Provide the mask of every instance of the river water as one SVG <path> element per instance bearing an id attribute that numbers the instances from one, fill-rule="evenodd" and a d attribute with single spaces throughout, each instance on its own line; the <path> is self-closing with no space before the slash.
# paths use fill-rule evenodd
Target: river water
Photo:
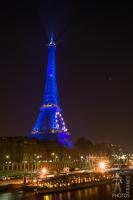
<path id="1" fill-rule="evenodd" d="M 130 197 L 128 198 L 124 198 L 120 197 L 118 198 L 112 197 L 113 192 L 115 187 L 116 187 L 116 184 L 110 184 L 98 186 L 90 188 L 77 190 L 68 192 L 64 192 L 55 194 L 45 195 L 36 195 L 32 193 L 26 193 L 22 191 L 16 192 L 17 193 L 13 192 L 0 193 L 0 200 L 99 200 L 124 199 L 131 199 L 133 200 L 133 185 L 131 181 L 130 183 Z M 125 192 L 125 189 L 122 188 L 122 192 Z"/>

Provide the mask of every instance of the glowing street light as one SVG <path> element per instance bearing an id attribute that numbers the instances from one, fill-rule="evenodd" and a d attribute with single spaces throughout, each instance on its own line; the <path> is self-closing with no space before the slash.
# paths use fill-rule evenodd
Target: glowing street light
<path id="1" fill-rule="evenodd" d="M 11 157 L 8 155 L 6 155 L 6 158 L 9 159 Z"/>
<path id="2" fill-rule="evenodd" d="M 55 155 L 54 151 L 52 154 L 51 152 L 51 156 L 55 156 Z"/>
<path id="3" fill-rule="evenodd" d="M 47 173 L 47 169 L 46 168 L 42 168 L 41 173 L 43 174 L 41 175 L 46 175 Z"/>
<path id="4" fill-rule="evenodd" d="M 100 171 L 105 171 L 107 166 L 106 167 L 106 163 L 104 161 L 100 161 L 98 164 L 98 167 Z"/>
<path id="5" fill-rule="evenodd" d="M 80 156 L 80 159 L 83 160 L 85 158 L 82 156 Z"/>

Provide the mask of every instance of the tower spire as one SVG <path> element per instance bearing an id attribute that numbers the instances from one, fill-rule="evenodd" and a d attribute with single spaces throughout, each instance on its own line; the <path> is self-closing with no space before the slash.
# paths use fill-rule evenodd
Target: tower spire
<path id="1" fill-rule="evenodd" d="M 47 70 L 46 79 L 44 95 L 44 104 L 50 104 L 57 105 L 58 103 L 58 95 L 57 88 L 56 71 L 56 63 L 55 59 L 56 47 L 54 40 L 54 35 L 55 34 L 51 33 L 50 41 L 48 47 L 48 59 Z"/>
<path id="2" fill-rule="evenodd" d="M 54 41 L 54 33 L 52 31 L 50 34 L 50 39 L 49 46 L 52 45 L 56 45 Z"/>

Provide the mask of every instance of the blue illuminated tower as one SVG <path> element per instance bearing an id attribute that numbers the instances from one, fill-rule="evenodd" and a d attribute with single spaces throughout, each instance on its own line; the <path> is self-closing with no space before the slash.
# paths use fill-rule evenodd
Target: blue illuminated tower
<path id="1" fill-rule="evenodd" d="M 56 140 L 60 143 L 65 145 L 66 146 L 71 146 L 72 144 L 70 137 L 70 133 L 69 133 L 62 116 L 62 112 L 59 105 L 57 88 L 56 73 L 56 66 L 55 57 L 56 45 L 54 41 L 53 35 L 51 34 L 50 42 L 48 46 L 48 62 L 46 75 L 45 92 L 44 90 L 43 104 L 40 109 L 39 115 L 36 121 L 35 125 L 30 134 L 30 137 L 41 139 L 52 140 Z"/>

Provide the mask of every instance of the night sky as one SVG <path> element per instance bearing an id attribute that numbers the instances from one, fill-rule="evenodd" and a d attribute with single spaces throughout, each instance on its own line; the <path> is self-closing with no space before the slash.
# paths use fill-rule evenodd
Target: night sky
<path id="1" fill-rule="evenodd" d="M 57 44 L 57 69 L 58 83 L 60 102 L 63 112 L 64 119 L 73 137 L 85 136 L 94 142 L 108 142 L 122 145 L 133 151 L 133 11 L 133 5 L 125 2 L 116 4 L 109 1 L 105 3 L 99 3 L 89 1 L 85 4 L 78 1 L 49 1 L 40 1 L 26 1 L 19 1 L 15 4 L 7 1 L 5 5 L 1 5 L 0 51 L 0 87 L 1 91 L 0 96 L 0 136 L 26 136 L 32 128 L 37 117 L 42 101 L 45 79 L 48 51 L 47 47 L 50 30 L 55 33 Z"/>

